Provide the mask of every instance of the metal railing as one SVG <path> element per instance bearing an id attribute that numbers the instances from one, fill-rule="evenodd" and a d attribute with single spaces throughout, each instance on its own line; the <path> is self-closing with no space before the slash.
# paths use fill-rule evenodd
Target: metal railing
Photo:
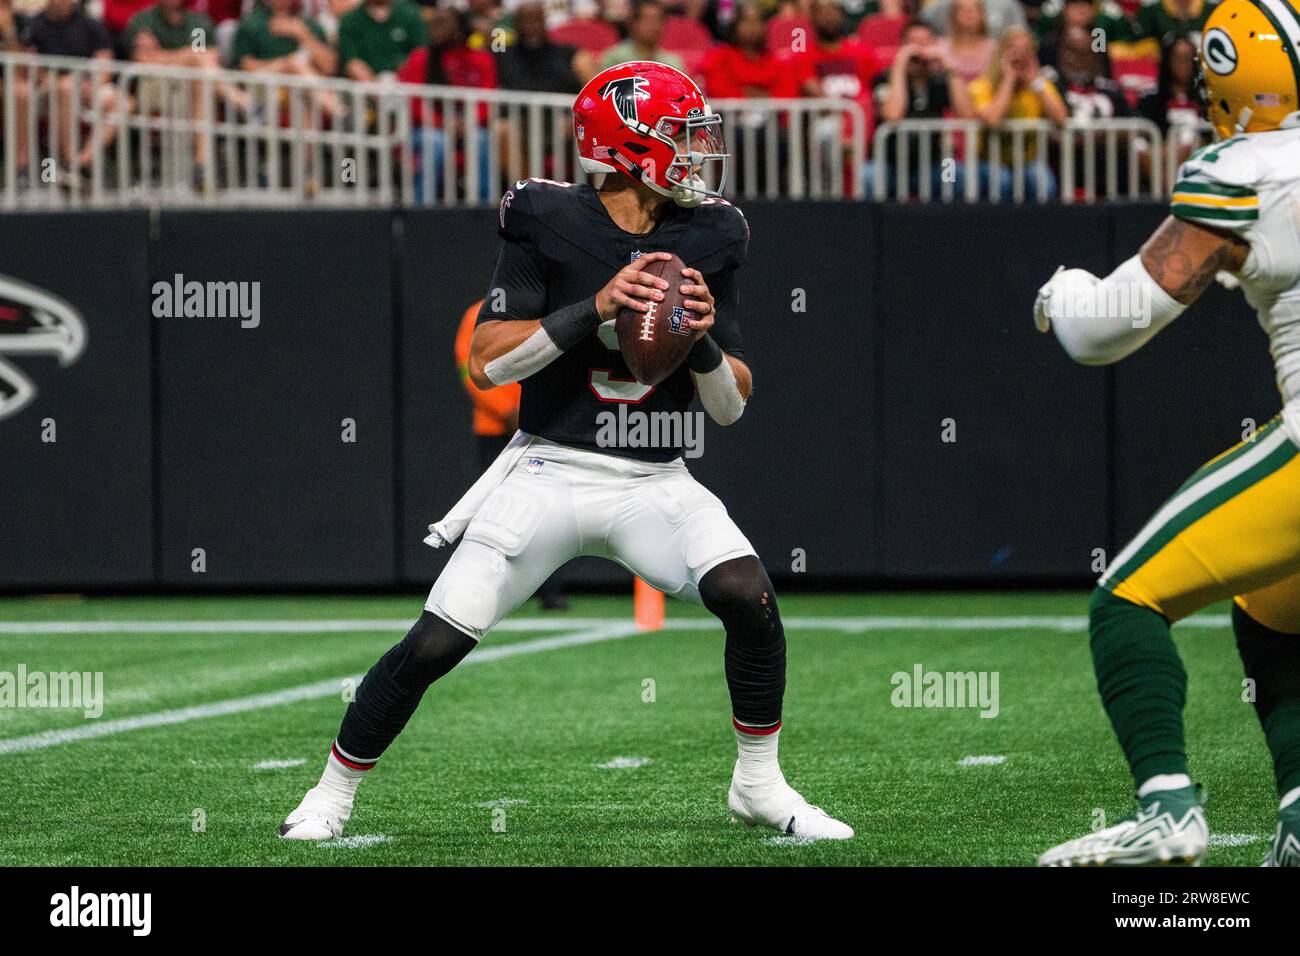
<path id="1" fill-rule="evenodd" d="M 1155 123 L 1143 118 L 1113 118 L 1105 120 L 1070 120 L 1059 126 L 1046 120 L 1008 120 L 993 130 L 978 120 L 910 119 L 880 125 L 874 137 L 870 176 L 872 198 L 956 201 L 1035 201 L 1041 203 L 1057 198 L 1066 203 L 1122 199 L 1162 199 L 1175 170 L 1165 167 L 1166 143 Z"/>
<path id="2" fill-rule="evenodd" d="M 570 181 L 580 177 L 571 135 L 572 96 L 544 94 L 214 70 L 0 52 L 0 207 L 69 208 L 132 205 L 285 205 L 289 204 L 438 206 L 494 204 L 511 183 L 528 175 Z M 830 99 L 716 100 L 733 153 L 726 194 L 734 197 L 859 198 L 865 193 L 859 173 L 866 159 L 865 118 L 857 102 Z"/>

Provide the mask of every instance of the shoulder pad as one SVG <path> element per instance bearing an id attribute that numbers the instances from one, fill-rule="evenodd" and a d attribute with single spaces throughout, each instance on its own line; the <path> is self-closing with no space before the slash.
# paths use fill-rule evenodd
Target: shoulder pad
<path id="1" fill-rule="evenodd" d="M 1265 167 L 1256 145 L 1248 135 L 1241 134 L 1226 140 L 1208 145 L 1194 152 L 1179 168 L 1178 182 L 1188 179 L 1219 183 L 1231 186 L 1256 187 L 1266 174 Z"/>
<path id="2" fill-rule="evenodd" d="M 721 230 L 734 239 L 749 239 L 749 227 L 741 209 L 729 201 L 719 197 L 709 197 L 702 201 L 699 208 L 706 211 L 710 225 Z"/>
<path id="3" fill-rule="evenodd" d="M 1180 167 L 1171 200 L 1171 214 L 1181 219 L 1240 232 L 1245 230 L 1258 221 L 1260 206 L 1257 188 L 1264 172 L 1252 143 L 1243 135 L 1210 145 L 1196 152 Z"/>
<path id="4" fill-rule="evenodd" d="M 499 206 L 499 234 L 508 239 L 523 241 L 532 238 L 534 221 L 545 216 L 555 205 L 568 197 L 568 191 L 574 184 L 538 178 L 531 178 L 518 181 L 504 193 Z"/>

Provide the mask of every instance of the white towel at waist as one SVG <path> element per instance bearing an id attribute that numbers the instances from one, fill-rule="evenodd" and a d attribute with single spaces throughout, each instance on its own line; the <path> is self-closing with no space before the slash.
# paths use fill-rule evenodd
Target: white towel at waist
<path id="1" fill-rule="evenodd" d="M 422 540 L 435 549 L 457 541 L 488 496 L 508 475 L 524 452 L 537 439 L 518 430 L 497 458 L 443 518 L 429 527 L 430 534 Z"/>

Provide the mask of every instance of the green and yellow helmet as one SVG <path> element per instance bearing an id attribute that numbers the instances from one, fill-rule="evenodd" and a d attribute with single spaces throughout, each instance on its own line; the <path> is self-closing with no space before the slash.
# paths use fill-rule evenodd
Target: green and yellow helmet
<path id="1" fill-rule="evenodd" d="M 1201 38 L 1200 59 L 1208 119 L 1223 139 L 1241 133 L 1253 133 L 1300 125 L 1300 17 L 1295 0 L 1223 0 L 1208 18 Z"/>

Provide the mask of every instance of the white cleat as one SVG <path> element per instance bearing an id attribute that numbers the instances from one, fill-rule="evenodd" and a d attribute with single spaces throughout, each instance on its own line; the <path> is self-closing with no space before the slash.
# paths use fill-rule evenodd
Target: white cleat
<path id="1" fill-rule="evenodd" d="M 855 834 L 851 827 L 833 818 L 819 807 L 811 805 L 796 791 L 782 780 L 776 783 L 759 786 L 744 785 L 734 777 L 727 797 L 733 822 L 742 822 L 751 827 L 765 826 L 810 842 L 817 840 L 842 840 L 852 838 Z"/>
<path id="2" fill-rule="evenodd" d="M 321 793 L 318 788 L 311 788 L 300 804 L 279 827 L 279 834 L 283 839 L 321 841 L 340 837 L 351 812 L 351 807 L 342 805 Z"/>
<path id="3" fill-rule="evenodd" d="M 1085 866 L 1141 866 L 1166 865 L 1199 866 L 1207 853 L 1208 831 L 1204 810 L 1192 787 L 1185 790 L 1152 794 L 1136 814 L 1112 826 L 1056 846 L 1040 856 L 1037 865 L 1056 867 Z"/>

